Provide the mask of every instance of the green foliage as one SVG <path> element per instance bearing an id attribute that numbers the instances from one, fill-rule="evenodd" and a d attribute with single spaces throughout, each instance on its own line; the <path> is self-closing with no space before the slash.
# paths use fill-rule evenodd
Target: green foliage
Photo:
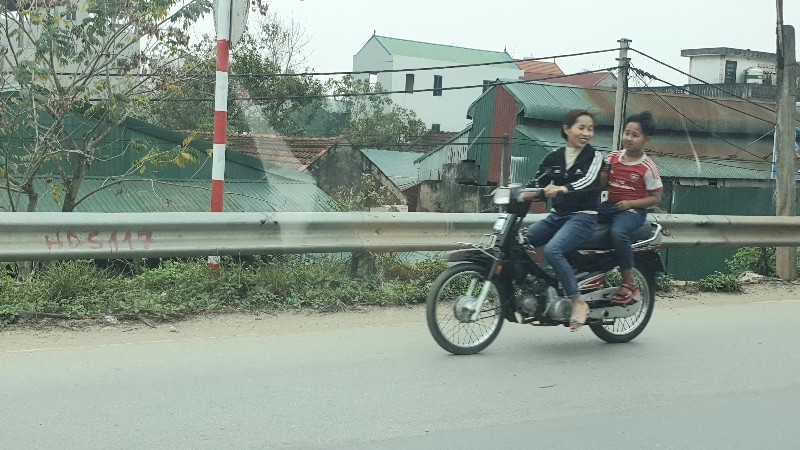
<path id="1" fill-rule="evenodd" d="M 726 265 L 731 273 L 738 276 L 745 272 L 754 272 L 766 276 L 772 277 L 776 275 L 776 271 L 775 248 L 759 247 L 747 247 L 745 248 L 740 248 L 732 258 L 726 260 Z"/>
<path id="2" fill-rule="evenodd" d="M 259 260 L 246 264 L 224 257 L 218 275 L 210 271 L 203 260 L 168 261 L 153 269 L 138 264 L 132 274 L 125 276 L 111 270 L 100 270 L 90 261 L 68 261 L 55 263 L 28 279 L 16 279 L 0 273 L 0 324 L 14 322 L 23 317 L 34 317 L 38 314 L 52 314 L 75 318 L 95 317 L 113 315 L 123 318 L 140 316 L 171 317 L 214 311 L 302 308 L 333 311 L 359 305 L 409 304 L 424 302 L 428 287 L 445 265 L 440 259 L 431 258 L 415 263 L 405 262 L 393 255 L 378 257 L 380 277 L 359 280 L 348 277 L 348 261 L 327 256 L 311 259 L 292 256 L 269 260 Z"/>
<path id="3" fill-rule="evenodd" d="M 369 211 L 370 207 L 373 207 L 391 203 L 392 195 L 387 186 L 378 184 L 372 175 L 363 172 L 358 183 L 354 183 L 338 189 L 332 198 L 337 209 L 341 211 Z"/>
<path id="4" fill-rule="evenodd" d="M 656 290 L 660 292 L 671 292 L 675 287 L 675 281 L 671 274 L 665 273 L 659 273 L 656 277 Z"/>
<path id="5" fill-rule="evenodd" d="M 0 102 L 0 165 L 3 169 L 0 185 L 10 204 L 2 205 L 13 212 L 26 205 L 28 211 L 35 211 L 39 197 L 46 192 L 36 192 L 34 179 L 47 179 L 47 191 L 69 213 L 81 202 L 80 187 L 92 164 L 117 158 L 130 149 L 118 144 L 119 138 L 114 132 L 124 121 L 145 109 L 158 87 L 172 85 L 174 79 L 185 75 L 176 71 L 174 62 L 184 56 L 189 39 L 188 27 L 211 10 L 211 0 L 123 0 L 119 1 L 87 0 L 36 2 L 36 7 L 10 11 L 5 1 L 0 3 L 0 20 L 9 38 L 0 49 L 5 74 L 0 80 L 0 91 L 13 91 L 13 100 Z M 191 157 L 172 157 L 165 162 L 182 167 L 193 155 L 184 148 L 177 152 Z M 105 187 L 145 167 L 141 165 L 111 177 Z M 154 164 L 158 152 L 152 153 L 148 161 Z"/>
<path id="6" fill-rule="evenodd" d="M 742 289 L 741 283 L 737 275 L 727 273 L 715 272 L 714 273 L 696 281 L 695 284 L 699 290 L 711 292 L 740 292 Z"/>
<path id="7" fill-rule="evenodd" d="M 279 76 L 305 70 L 303 48 L 306 42 L 304 31 L 295 21 L 286 21 L 271 13 L 258 18 L 247 30 L 231 55 L 227 121 L 229 131 L 298 136 L 312 135 L 311 122 L 323 109 L 324 101 L 319 96 L 325 93 L 323 84 L 310 75 Z M 187 75 L 172 77 L 168 83 L 159 86 L 159 95 L 172 101 L 153 103 L 149 111 L 161 125 L 172 129 L 213 132 L 214 103 L 197 99 L 207 99 L 214 92 L 208 88 L 213 85 L 216 69 L 216 39 L 206 36 L 200 43 L 190 48 L 179 64 L 179 72 Z M 243 101 L 235 100 L 243 97 L 258 99 Z"/>
<path id="8" fill-rule="evenodd" d="M 356 147 L 364 147 L 397 150 L 404 150 L 407 144 L 425 133 L 426 129 L 425 123 L 417 117 L 414 111 L 395 105 L 389 95 L 380 95 L 384 92 L 379 84 L 371 85 L 368 80 L 362 80 L 356 79 L 351 76 L 346 76 L 340 80 L 330 79 L 326 87 L 335 95 L 339 97 L 343 111 L 347 118 L 347 124 L 342 132 Z"/>

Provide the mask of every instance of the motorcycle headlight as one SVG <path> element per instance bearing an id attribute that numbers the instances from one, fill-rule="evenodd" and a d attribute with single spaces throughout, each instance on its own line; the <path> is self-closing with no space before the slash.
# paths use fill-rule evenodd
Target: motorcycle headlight
<path id="1" fill-rule="evenodd" d="M 511 199 L 511 190 L 506 187 L 500 187 L 495 190 L 493 198 L 493 202 L 498 205 L 509 204 Z"/>

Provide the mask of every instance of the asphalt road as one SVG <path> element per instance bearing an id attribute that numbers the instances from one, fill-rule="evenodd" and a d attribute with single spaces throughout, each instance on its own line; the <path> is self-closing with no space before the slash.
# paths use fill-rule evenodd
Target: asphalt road
<path id="1" fill-rule="evenodd" d="M 104 330 L 83 331 L 71 342 L 61 333 L 38 337 L 28 344 L 0 334 L 0 448 L 128 449 L 157 448 L 189 449 L 248 448 L 646 448 L 798 448 L 800 444 L 800 350 L 800 332 L 794 319 L 800 314 L 800 300 L 788 298 L 768 302 L 706 307 L 657 308 L 648 329 L 631 344 L 605 345 L 587 329 L 575 334 L 561 328 L 537 328 L 507 323 L 497 340 L 480 355 L 460 357 L 447 354 L 429 337 L 420 308 L 343 322 L 335 315 L 313 319 L 324 325 L 303 328 L 280 326 L 281 317 L 255 321 L 235 333 L 220 336 L 219 329 L 197 325 L 155 335 Z M 87 339 L 91 333 L 111 336 L 107 339 Z"/>

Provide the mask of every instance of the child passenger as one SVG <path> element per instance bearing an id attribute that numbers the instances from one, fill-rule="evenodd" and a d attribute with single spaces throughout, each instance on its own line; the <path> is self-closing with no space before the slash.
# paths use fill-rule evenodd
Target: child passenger
<path id="1" fill-rule="evenodd" d="M 553 210 L 546 218 L 533 224 L 528 231 L 528 242 L 535 247 L 544 247 L 544 258 L 551 264 L 557 279 L 562 283 L 565 295 L 571 299 L 572 309 L 570 324 L 571 331 L 575 331 L 585 324 L 590 311 L 588 304 L 581 298 L 574 271 L 565 256 L 591 236 L 597 222 L 597 210 L 600 199 L 600 174 L 603 164 L 603 155 L 588 143 L 594 135 L 594 117 L 588 110 L 570 110 L 563 121 L 561 133 L 567 145 L 546 155 L 535 177 L 537 186 L 544 186 L 544 196 L 553 199 Z"/>
<path id="2" fill-rule="evenodd" d="M 630 237 L 633 232 L 645 224 L 648 207 L 661 203 L 663 186 L 656 165 L 643 151 L 650 142 L 656 126 L 652 114 L 647 111 L 627 117 L 622 139 L 623 149 L 612 152 L 605 158 L 604 177 L 608 176 L 608 199 L 599 206 L 598 223 L 610 223 L 613 246 L 622 275 L 622 283 L 620 288 L 611 298 L 612 303 L 623 305 L 630 303 L 640 292 L 633 275 L 634 260 Z"/>

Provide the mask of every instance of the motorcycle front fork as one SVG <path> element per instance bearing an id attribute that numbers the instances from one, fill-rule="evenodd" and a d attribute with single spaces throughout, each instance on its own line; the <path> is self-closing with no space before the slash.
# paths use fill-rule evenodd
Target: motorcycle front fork
<path id="1" fill-rule="evenodd" d="M 470 321 L 476 321 L 481 310 L 490 291 L 492 282 L 492 276 L 487 276 L 485 281 L 482 286 L 479 294 L 476 299 L 476 303 L 474 309 L 469 318 Z M 467 295 L 471 297 L 473 296 L 479 280 L 477 278 L 473 278 L 470 283 Z"/>

